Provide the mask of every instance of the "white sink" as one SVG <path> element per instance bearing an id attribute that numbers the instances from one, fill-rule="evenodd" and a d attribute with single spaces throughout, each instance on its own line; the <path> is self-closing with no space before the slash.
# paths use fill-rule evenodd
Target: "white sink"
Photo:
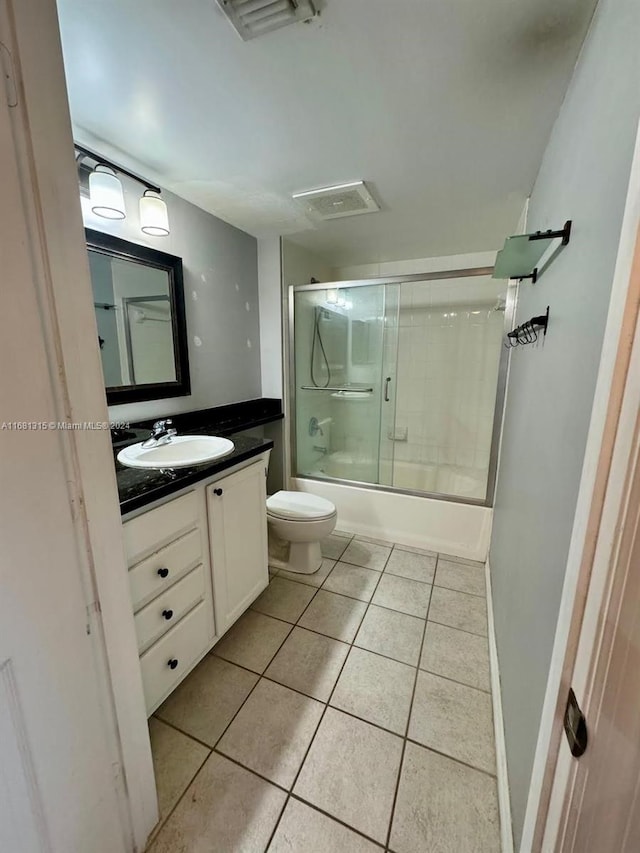
<path id="1" fill-rule="evenodd" d="M 120 463 L 129 467 L 150 469 L 177 468 L 188 467 L 213 461 L 230 453 L 234 450 L 234 443 L 226 438 L 210 436 L 184 435 L 172 436 L 170 440 L 155 446 L 145 448 L 142 443 L 136 443 L 121 450 L 117 457 Z"/>

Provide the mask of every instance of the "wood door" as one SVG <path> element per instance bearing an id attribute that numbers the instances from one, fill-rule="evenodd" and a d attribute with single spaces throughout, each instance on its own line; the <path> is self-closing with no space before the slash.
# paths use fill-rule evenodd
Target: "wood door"
<path id="1" fill-rule="evenodd" d="M 640 848 L 640 467 L 638 459 L 640 445 L 636 428 L 635 459 L 632 463 L 628 499 L 620 519 L 620 537 L 608 599 L 603 610 L 601 639 L 594 658 L 592 689 L 584 708 L 589 732 L 589 744 L 586 752 L 577 762 L 574 781 L 566 809 L 564 833 L 557 848 L 568 853 L 636 853 Z"/>
<path id="2" fill-rule="evenodd" d="M 228 629 L 268 584 L 267 530 L 266 509 L 265 463 L 261 460 L 207 487 L 207 492 L 216 624 L 216 632 L 220 636 Z"/>

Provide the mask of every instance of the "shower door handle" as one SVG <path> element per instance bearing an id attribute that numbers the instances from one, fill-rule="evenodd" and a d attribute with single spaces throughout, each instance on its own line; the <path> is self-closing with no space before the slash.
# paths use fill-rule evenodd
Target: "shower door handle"
<path id="1" fill-rule="evenodd" d="M 391 381 L 391 376 L 387 377 L 386 376 L 384 394 L 384 398 L 385 402 L 389 402 L 390 398 L 389 397 L 389 385 Z"/>

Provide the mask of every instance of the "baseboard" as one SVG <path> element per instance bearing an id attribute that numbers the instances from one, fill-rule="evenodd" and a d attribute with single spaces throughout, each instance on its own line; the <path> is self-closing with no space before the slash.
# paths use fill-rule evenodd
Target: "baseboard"
<path id="1" fill-rule="evenodd" d="M 492 600 L 490 567 L 488 559 L 485 566 L 486 577 L 488 629 L 491 684 L 496 754 L 497 785 L 500 820 L 501 847 L 502 853 L 513 853 L 514 850 L 506 753 L 501 695 L 501 690 Z"/>

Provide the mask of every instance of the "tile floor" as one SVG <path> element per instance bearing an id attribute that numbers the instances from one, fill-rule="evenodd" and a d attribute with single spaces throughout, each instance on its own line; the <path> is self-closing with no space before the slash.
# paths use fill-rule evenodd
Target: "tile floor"
<path id="1" fill-rule="evenodd" d="M 148 853 L 374 853 L 385 849 L 394 853 L 497 853 L 500 849 L 488 649 L 484 571 L 482 564 L 336 532 L 323 543 L 324 565 L 311 577 L 273 570 L 270 586 L 152 717 L 150 725 L 161 817 Z"/>

